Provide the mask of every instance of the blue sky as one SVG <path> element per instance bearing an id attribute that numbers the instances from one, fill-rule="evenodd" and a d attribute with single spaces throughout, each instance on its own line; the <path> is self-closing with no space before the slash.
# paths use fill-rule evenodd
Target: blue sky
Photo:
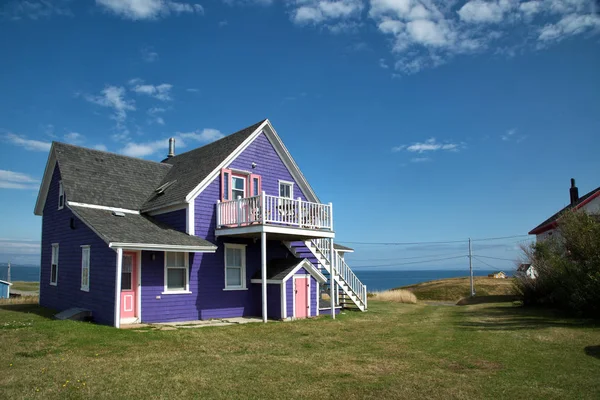
<path id="1" fill-rule="evenodd" d="M 576 177 L 582 195 L 600 184 L 596 171 L 600 170 L 600 16 L 595 2 L 573 0 L 503 1 L 366 0 L 202 1 L 133 0 L 45 1 L 4 1 L 0 7 L 0 142 L 3 148 L 0 163 L 0 261 L 38 263 L 41 219 L 32 212 L 52 139 L 160 161 L 167 152 L 167 138 L 177 137 L 178 152 L 194 148 L 268 116 L 323 202 L 333 202 L 337 235 L 340 242 L 416 242 L 522 235 L 568 202 L 569 177 Z M 382 265 L 442 258 L 466 253 L 466 246 L 461 243 L 410 246 L 354 245 L 357 251 L 348 258 L 353 265 Z M 498 258 L 515 258 L 520 238 L 474 243 L 476 253 Z M 466 259 L 456 259 L 390 267 L 407 268 L 466 266 Z M 485 259 L 492 267 L 510 268 L 510 261 Z"/>

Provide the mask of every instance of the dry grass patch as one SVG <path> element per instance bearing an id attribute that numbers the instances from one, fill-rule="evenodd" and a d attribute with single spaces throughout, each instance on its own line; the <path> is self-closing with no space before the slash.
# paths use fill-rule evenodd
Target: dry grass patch
<path id="1" fill-rule="evenodd" d="M 415 294 L 407 290 L 397 289 L 399 290 L 392 290 L 372 292 L 371 294 L 373 300 L 394 302 L 410 304 L 417 304 L 417 298 Z"/>
<path id="2" fill-rule="evenodd" d="M 12 297 L 8 299 L 0 299 L 0 305 L 4 305 L 25 304 L 39 304 L 39 297 L 37 296 L 15 296 L 17 297 Z"/>

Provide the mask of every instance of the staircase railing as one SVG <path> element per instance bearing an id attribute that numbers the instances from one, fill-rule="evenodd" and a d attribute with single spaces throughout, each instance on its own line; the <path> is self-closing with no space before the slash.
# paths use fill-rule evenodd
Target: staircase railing
<path id="1" fill-rule="evenodd" d="M 367 290 L 366 285 L 363 284 L 339 254 L 334 251 L 337 268 L 333 271 L 331 260 L 332 260 L 330 243 L 328 239 L 313 239 L 312 243 L 316 248 L 329 263 L 330 267 L 330 275 L 332 276 L 337 275 L 348 285 L 350 289 L 363 305 L 366 309 L 367 306 Z"/>

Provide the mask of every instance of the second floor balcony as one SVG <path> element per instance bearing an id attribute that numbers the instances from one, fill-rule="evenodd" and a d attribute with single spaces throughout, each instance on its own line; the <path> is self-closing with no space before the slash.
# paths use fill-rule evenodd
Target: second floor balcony
<path id="1" fill-rule="evenodd" d="M 216 204 L 216 222 L 217 236 L 238 234 L 244 235 L 266 231 L 270 232 L 311 237 L 334 237 L 333 226 L 332 204 L 324 204 L 305 201 L 300 199 L 293 199 L 269 195 L 264 192 L 257 196 L 221 202 Z"/>

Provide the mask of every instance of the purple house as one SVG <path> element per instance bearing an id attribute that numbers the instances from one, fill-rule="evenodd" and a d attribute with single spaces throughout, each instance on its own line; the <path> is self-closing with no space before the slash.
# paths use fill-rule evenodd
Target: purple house
<path id="1" fill-rule="evenodd" d="M 205 146 L 175 156 L 174 138 L 169 141 L 169 156 L 160 163 L 54 142 L 51 148 L 34 213 L 42 217 L 40 305 L 60 311 L 75 308 L 89 309 L 95 322 L 116 326 L 139 322 L 162 322 L 252 316 L 275 319 L 294 319 L 329 314 L 334 318 L 341 307 L 367 308 L 367 290 L 346 263 L 343 254 L 353 250 L 334 244 L 333 205 L 321 203 L 269 121 L 265 120 Z"/>

